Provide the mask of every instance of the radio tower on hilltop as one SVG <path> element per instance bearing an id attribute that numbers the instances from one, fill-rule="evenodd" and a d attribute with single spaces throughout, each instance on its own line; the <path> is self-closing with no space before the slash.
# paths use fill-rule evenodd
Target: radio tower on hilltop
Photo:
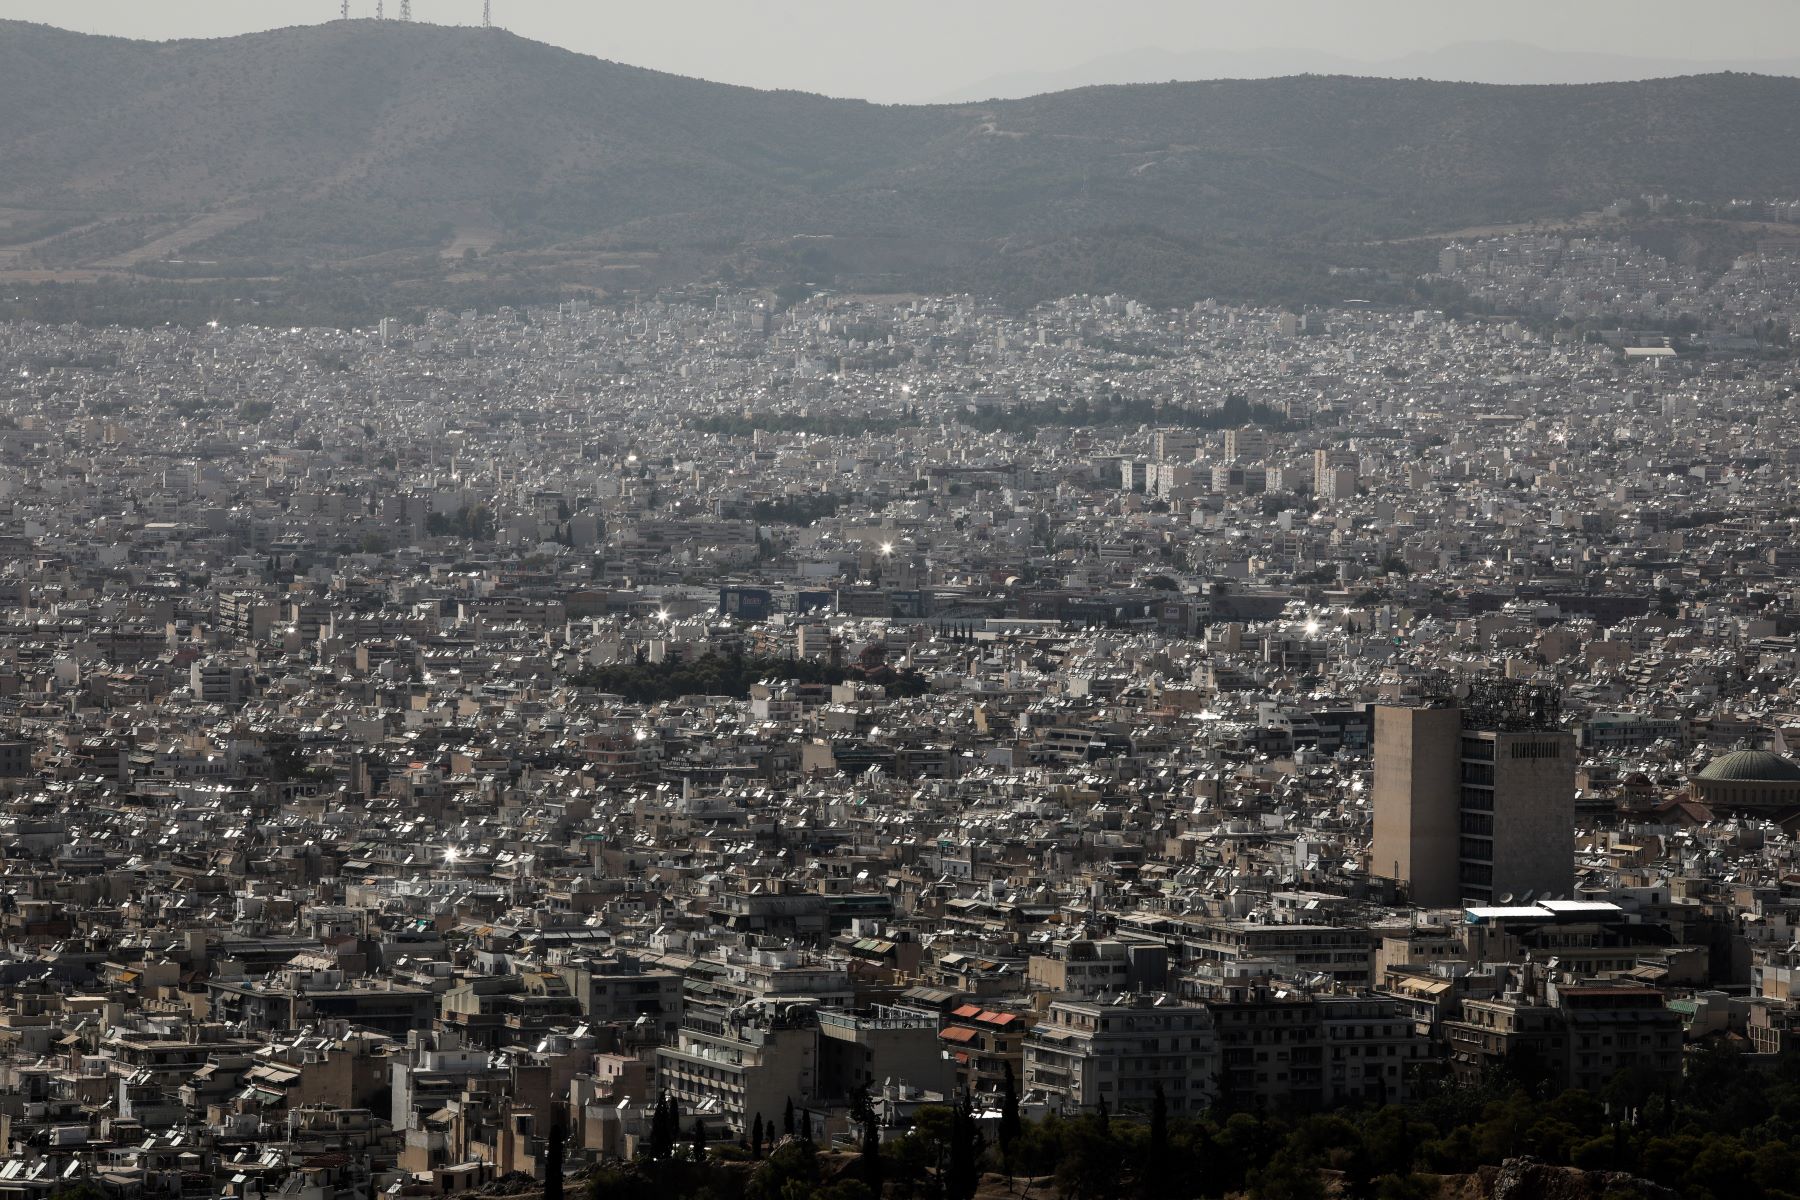
<path id="1" fill-rule="evenodd" d="M 483 28 L 492 28 L 492 0 L 484 0 L 483 7 L 483 17 L 482 22 Z"/>
<path id="2" fill-rule="evenodd" d="M 384 0 L 376 0 L 375 11 L 375 19 L 380 20 L 385 19 L 384 4 Z"/>
<path id="3" fill-rule="evenodd" d="M 340 7 L 340 19 L 346 21 L 350 19 L 350 7 L 349 0 L 341 0 Z"/>
<path id="4" fill-rule="evenodd" d="M 412 17 L 412 0 L 401 0 L 399 19 L 403 21 L 411 21 Z"/>

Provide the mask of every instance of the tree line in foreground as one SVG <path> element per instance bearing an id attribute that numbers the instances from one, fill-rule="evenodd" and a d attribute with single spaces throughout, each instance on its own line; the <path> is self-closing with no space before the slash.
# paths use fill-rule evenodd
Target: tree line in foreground
<path id="1" fill-rule="evenodd" d="M 588 1180 L 589 1200 L 971 1200 L 976 1194 L 1058 1196 L 1066 1200 L 1199 1200 L 1240 1194 L 1254 1200 L 1429 1200 L 1439 1194 L 1438 1175 L 1463 1175 L 1528 1155 L 1545 1164 L 1611 1174 L 1600 1200 L 1645 1200 L 1664 1188 L 1690 1200 L 1800 1200 L 1800 1060 L 1755 1066 L 1728 1045 L 1697 1051 L 1683 1079 L 1671 1086 L 1627 1072 L 1600 1095 L 1511 1077 L 1476 1087 L 1432 1083 L 1407 1103 L 1310 1114 L 1214 1109 L 1196 1117 L 1171 1116 L 1160 1096 L 1150 1111 L 1020 1120 L 1016 1101 L 1003 1099 L 999 1119 L 978 1119 L 967 1099 L 920 1109 L 909 1131 L 882 1143 L 872 1107 L 862 1100 L 852 1109 L 859 1153 L 828 1154 L 817 1142 L 813 1115 L 757 1122 L 742 1143 L 680 1145 L 672 1134 L 636 1162 L 605 1167 Z"/>

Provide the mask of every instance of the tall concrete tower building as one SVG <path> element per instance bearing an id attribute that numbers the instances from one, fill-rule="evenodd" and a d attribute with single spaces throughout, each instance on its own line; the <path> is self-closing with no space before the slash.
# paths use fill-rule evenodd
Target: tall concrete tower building
<path id="1" fill-rule="evenodd" d="M 1361 462 L 1356 452 L 1350 450 L 1321 448 L 1313 451 L 1313 488 L 1315 497 L 1325 498 L 1334 485 L 1337 472 L 1347 470 L 1350 474 L 1350 485 L 1353 492 Z"/>
<path id="2" fill-rule="evenodd" d="M 1573 888 L 1575 743 L 1573 735 L 1557 728 L 1558 700 L 1554 690 L 1495 681 L 1458 689 L 1463 694 L 1438 698 L 1420 707 L 1377 707 L 1374 734 L 1374 829 L 1371 874 L 1400 882 L 1412 902 L 1429 907 L 1495 903 L 1507 898 L 1567 896 Z"/>

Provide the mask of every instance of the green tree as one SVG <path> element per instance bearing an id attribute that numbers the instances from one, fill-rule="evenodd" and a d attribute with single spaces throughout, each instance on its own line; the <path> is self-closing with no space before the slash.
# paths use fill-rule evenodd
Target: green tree
<path id="1" fill-rule="evenodd" d="M 1003 1060 L 1003 1073 L 1000 1112 L 997 1131 L 997 1138 L 1004 1168 L 1010 1176 L 1014 1169 L 1014 1159 L 1022 1128 L 1015 1077 L 1010 1060 Z"/>
<path id="2" fill-rule="evenodd" d="M 565 1167 L 565 1134 L 563 1122 L 559 1119 L 553 1120 L 548 1143 L 544 1172 L 544 1200 L 563 1200 Z"/>
<path id="3" fill-rule="evenodd" d="M 948 1169 L 945 1175 L 943 1189 L 946 1200 L 971 1200 L 979 1186 L 982 1139 L 974 1113 L 972 1098 L 966 1088 L 952 1111 L 952 1119 Z"/>
<path id="4" fill-rule="evenodd" d="M 1325 1186 L 1318 1169 L 1285 1152 L 1260 1169 L 1250 1172 L 1249 1190 L 1252 1200 L 1327 1200 Z"/>
<path id="5" fill-rule="evenodd" d="M 679 1114 L 675 1101 L 665 1093 L 659 1097 L 652 1119 L 650 1150 L 650 1158 L 656 1162 L 664 1162 L 673 1154 L 678 1137 Z"/>
<path id="6" fill-rule="evenodd" d="M 107 1193 L 87 1179 L 82 1179 L 60 1184 L 49 1193 L 49 1200 L 107 1200 Z"/>
<path id="7" fill-rule="evenodd" d="M 1108 1200 L 1121 1194 L 1125 1168 L 1125 1152 L 1121 1140 L 1115 1136 L 1109 1121 L 1097 1114 L 1069 1124 L 1061 1145 L 1062 1152 L 1055 1173 L 1058 1190 L 1069 1200 Z"/>
<path id="8" fill-rule="evenodd" d="M 1171 1179 L 1169 1160 L 1171 1154 L 1166 1093 L 1160 1080 L 1154 1086 L 1148 1136 L 1148 1144 L 1139 1166 L 1139 1192 L 1146 1200 L 1167 1195 Z"/>
<path id="9" fill-rule="evenodd" d="M 883 1176 L 880 1132 L 876 1114 L 866 1085 L 860 1087 L 853 1101 L 850 1114 L 860 1125 L 861 1132 L 860 1155 L 860 1168 L 862 1180 L 874 1196 L 881 1196 Z"/>
<path id="10" fill-rule="evenodd" d="M 808 1141 L 790 1140 L 778 1147 L 754 1170 L 745 1188 L 745 1200 L 809 1200 L 820 1183 L 820 1173 L 815 1149 Z"/>

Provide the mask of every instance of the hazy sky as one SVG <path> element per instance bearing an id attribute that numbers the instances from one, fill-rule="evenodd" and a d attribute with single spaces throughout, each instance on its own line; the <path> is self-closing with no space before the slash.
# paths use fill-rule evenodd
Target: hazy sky
<path id="1" fill-rule="evenodd" d="M 519 34 L 599 56 L 683 74 L 762 87 L 788 87 L 888 101 L 928 99 L 997 75 L 1073 67 L 1103 55 L 1152 47 L 1175 51 L 1303 48 L 1377 60 L 1469 40 L 1507 39 L 1562 49 L 1695 59 L 1754 59 L 1800 48 L 1800 2 L 1790 0 L 1487 0 L 918 0 L 882 4 L 850 0 L 494 0 L 497 23 Z M 0 16 L 40 21 L 80 30 L 150 38 L 217 36 L 336 18 L 339 0 L 0 0 Z M 447 24 L 478 23 L 481 0 L 414 0 L 415 18 Z M 352 0 L 352 16 L 372 16 L 375 0 Z M 390 17 L 400 0 L 386 0 Z"/>

